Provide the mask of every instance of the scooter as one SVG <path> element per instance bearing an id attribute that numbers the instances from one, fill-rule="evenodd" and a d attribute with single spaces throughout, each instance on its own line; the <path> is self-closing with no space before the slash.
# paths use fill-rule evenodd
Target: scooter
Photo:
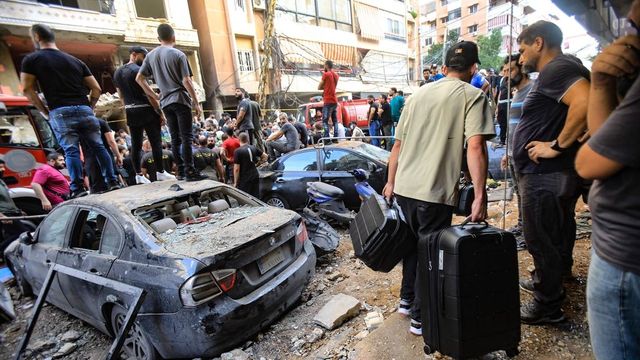
<path id="1" fill-rule="evenodd" d="M 363 201 L 378 192 L 370 186 L 367 181 L 369 176 L 367 172 L 362 169 L 356 169 L 350 172 L 356 180 L 355 187 L 361 201 Z"/>
<path id="2" fill-rule="evenodd" d="M 308 215 L 317 217 L 330 222 L 335 222 L 346 225 L 355 217 L 350 210 L 346 208 L 343 201 L 344 193 L 340 188 L 321 182 L 307 182 L 307 191 L 308 199 L 303 212 Z"/>

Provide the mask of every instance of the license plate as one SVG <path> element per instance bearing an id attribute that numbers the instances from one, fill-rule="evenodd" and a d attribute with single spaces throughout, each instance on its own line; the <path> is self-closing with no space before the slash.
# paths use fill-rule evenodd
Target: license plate
<path id="1" fill-rule="evenodd" d="M 277 249 L 271 252 L 259 259 L 258 259 L 257 263 L 259 268 L 260 273 L 263 274 L 267 272 L 276 266 L 284 260 L 284 255 L 279 247 Z"/>

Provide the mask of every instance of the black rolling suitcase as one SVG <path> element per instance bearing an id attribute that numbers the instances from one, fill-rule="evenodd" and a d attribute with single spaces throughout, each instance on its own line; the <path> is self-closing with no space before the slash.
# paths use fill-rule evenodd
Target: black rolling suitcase
<path id="1" fill-rule="evenodd" d="M 382 272 L 389 272 L 399 263 L 416 240 L 408 225 L 404 222 L 402 213 L 396 202 L 389 206 L 385 200 L 380 194 L 375 194 L 363 201 L 360 210 L 351 223 L 349 230 L 356 257 L 360 259 L 371 269 Z"/>
<path id="2" fill-rule="evenodd" d="M 505 350 L 509 357 L 517 355 L 521 332 L 520 328 L 518 268 L 516 241 L 512 234 L 485 224 L 473 223 L 454 226 L 432 233 L 429 237 L 418 241 L 419 271 L 423 336 L 425 341 L 425 350 L 427 354 L 437 351 L 443 354 L 459 359 L 479 356 L 498 350 Z"/>

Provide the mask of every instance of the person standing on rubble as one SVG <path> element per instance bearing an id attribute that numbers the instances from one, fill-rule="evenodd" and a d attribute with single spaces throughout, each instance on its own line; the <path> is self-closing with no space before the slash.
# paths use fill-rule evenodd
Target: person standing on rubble
<path id="1" fill-rule="evenodd" d="M 234 151 L 234 163 L 233 167 L 234 175 L 234 186 L 239 189 L 255 197 L 259 198 L 259 174 L 255 165 L 266 160 L 268 155 L 247 142 L 250 140 L 246 133 L 241 133 L 238 139 L 241 145 L 241 146 Z"/>
<path id="2" fill-rule="evenodd" d="M 196 181 L 207 178 L 197 172 L 194 166 L 192 145 L 193 137 L 193 118 L 190 110 L 194 109 L 196 118 L 201 118 L 202 110 L 197 98 L 191 77 L 191 73 L 186 55 L 181 51 L 175 48 L 175 32 L 169 24 L 160 24 L 157 29 L 158 37 L 161 45 L 148 53 L 144 60 L 136 79 L 146 95 L 159 101 L 167 121 L 171 137 L 171 149 L 178 168 L 177 180 Z M 152 75 L 160 90 L 160 98 L 150 87 L 146 79 Z"/>
<path id="3" fill-rule="evenodd" d="M 22 62 L 21 73 L 21 85 L 25 95 L 44 116 L 48 118 L 55 135 L 64 151 L 71 180 L 71 198 L 88 195 L 84 186 L 83 166 L 80 156 L 80 139 L 84 147 L 85 157 L 95 156 L 100 168 L 101 173 L 108 190 L 113 190 L 121 187 L 114 174 L 112 160 L 101 140 L 99 120 L 95 117 L 93 110 L 101 94 L 101 88 L 87 66 L 80 60 L 59 50 L 55 42 L 55 34 L 48 25 L 34 24 L 29 31 L 37 51 L 26 56 Z M 38 84 L 47 102 L 46 106 L 36 92 L 36 84 Z M 90 92 L 90 99 L 86 97 Z"/>
<path id="4" fill-rule="evenodd" d="M 176 178 L 164 169 L 162 163 L 161 125 L 164 121 L 160 104 L 155 98 L 148 96 L 136 81 L 136 77 L 147 53 L 147 49 L 140 46 L 132 46 L 129 51 L 130 55 L 129 62 L 116 70 L 113 79 L 121 101 L 124 105 L 126 113 L 127 123 L 131 132 L 130 148 L 132 163 L 136 173 L 135 178 L 137 184 L 150 183 L 149 179 L 142 175 L 141 165 L 143 136 L 145 132 L 151 146 L 156 166 L 156 179 L 161 180 L 170 180 Z"/>

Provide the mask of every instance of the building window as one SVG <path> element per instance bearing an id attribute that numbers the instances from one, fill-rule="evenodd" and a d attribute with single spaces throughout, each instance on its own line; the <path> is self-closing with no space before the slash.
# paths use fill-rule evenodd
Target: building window
<path id="1" fill-rule="evenodd" d="M 448 4 L 448 0 L 440 0 L 440 5 L 442 6 L 446 6 Z"/>
<path id="2" fill-rule="evenodd" d="M 245 11 L 245 0 L 234 0 L 236 9 L 243 11 Z"/>
<path id="3" fill-rule="evenodd" d="M 71 0 L 36 0 L 38 3 L 61 6 L 86 10 L 95 11 L 102 13 L 109 14 L 114 14 L 114 0 L 85 1 Z"/>
<path id="4" fill-rule="evenodd" d="M 472 14 L 477 13 L 478 11 L 478 4 L 474 4 L 474 5 L 468 7 L 469 9 L 469 13 Z"/>
<path id="5" fill-rule="evenodd" d="M 436 2 L 432 2 L 428 3 L 424 6 L 425 12 L 427 14 L 435 11 L 436 9 Z"/>
<path id="6" fill-rule="evenodd" d="M 446 17 L 443 17 L 440 19 L 443 24 L 446 24 L 448 20 L 448 17 L 444 16 Z"/>
<path id="7" fill-rule="evenodd" d="M 164 2 L 159 2 L 152 0 L 134 0 L 136 11 L 137 16 L 143 18 L 167 18 L 164 6 Z"/>
<path id="8" fill-rule="evenodd" d="M 277 16 L 281 19 L 288 19 L 292 21 L 330 28 L 350 32 L 352 32 L 351 0 L 277 0 Z"/>
<path id="9" fill-rule="evenodd" d="M 450 11 L 449 10 L 448 17 L 448 21 L 453 21 L 451 20 L 457 19 L 461 17 L 461 8 L 457 8 L 457 9 Z"/>
<path id="10" fill-rule="evenodd" d="M 478 25 L 476 24 L 473 25 L 468 27 L 468 33 L 471 33 L 472 34 L 477 32 L 478 30 Z"/>
<path id="11" fill-rule="evenodd" d="M 425 39 L 425 44 L 423 45 L 428 46 L 429 46 L 433 44 L 433 38 L 431 37 L 429 37 Z"/>
<path id="12" fill-rule="evenodd" d="M 385 38 L 402 41 L 406 41 L 405 36 L 405 28 L 404 23 L 399 20 L 395 19 L 387 18 L 386 21 Z"/>
<path id="13" fill-rule="evenodd" d="M 254 60 L 253 55 L 253 51 L 249 50 L 239 50 L 237 53 L 240 73 L 241 72 L 251 72 L 255 71 Z"/>
<path id="14" fill-rule="evenodd" d="M 436 30 L 437 26 L 435 19 L 434 21 L 430 22 L 428 22 L 428 31 L 432 31 Z"/>

